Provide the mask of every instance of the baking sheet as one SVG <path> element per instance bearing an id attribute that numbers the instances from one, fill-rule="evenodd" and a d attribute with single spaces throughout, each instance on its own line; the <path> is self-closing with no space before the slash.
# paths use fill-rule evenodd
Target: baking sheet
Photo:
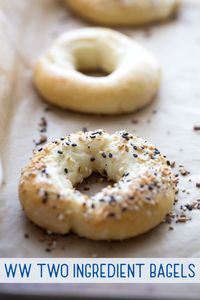
<path id="1" fill-rule="evenodd" d="M 147 234 L 122 242 L 96 242 L 70 235 L 64 237 L 50 236 L 45 236 L 41 230 L 33 226 L 25 217 L 18 200 L 18 181 L 21 169 L 27 162 L 34 148 L 33 139 L 39 140 L 38 124 L 42 117 L 46 117 L 48 124 L 47 131 L 48 141 L 86 127 L 91 130 L 101 128 L 110 132 L 125 129 L 131 132 L 135 132 L 153 143 L 173 161 L 184 166 L 190 171 L 190 175 L 181 177 L 179 199 L 176 209 L 179 213 L 180 205 L 200 198 L 200 190 L 195 185 L 200 179 L 199 169 L 200 165 L 199 151 L 200 147 L 200 134 L 192 129 L 194 125 L 200 125 L 200 2 L 196 0 L 185 0 L 178 18 L 162 24 L 140 29 L 124 28 L 118 30 L 135 39 L 156 55 L 161 64 L 163 72 L 162 85 L 159 95 L 150 105 L 137 113 L 112 117 L 85 115 L 61 110 L 52 106 L 50 111 L 46 111 L 47 104 L 37 94 L 32 84 L 32 65 L 40 53 L 44 51 L 58 34 L 73 29 L 91 25 L 79 19 L 64 7 L 60 1 L 52 0 L 5 0 L 0 2 L 0 122 L 0 156 L 3 168 L 3 182 L 0 192 L 0 257 L 200 257 L 199 231 L 200 221 L 200 210 L 194 210 L 187 215 L 193 219 L 185 223 L 172 224 L 174 230 L 169 230 L 170 225 L 162 224 Z M 101 285 L 65 285 L 58 288 L 41 286 L 37 292 L 64 294 L 84 294 L 129 296 L 172 297 L 198 297 L 200 290 L 199 285 L 173 285 L 170 289 L 165 285 L 109 285 L 103 290 Z M 20 291 L 34 291 L 34 286 L 20 286 Z M 2 290 L 7 288 L 2 285 Z"/>

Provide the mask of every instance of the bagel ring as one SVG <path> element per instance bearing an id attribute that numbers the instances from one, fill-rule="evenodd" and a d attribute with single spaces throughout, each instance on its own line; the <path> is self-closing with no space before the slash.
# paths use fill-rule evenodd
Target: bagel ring
<path id="1" fill-rule="evenodd" d="M 87 113 L 115 114 L 120 113 L 131 112 L 140 108 L 146 104 L 154 97 L 158 90 L 160 83 L 160 72 L 158 64 L 152 55 L 147 52 L 138 44 L 122 34 L 109 29 L 99 28 L 89 28 L 76 30 L 65 34 L 58 38 L 46 54 L 43 55 L 37 62 L 35 66 L 34 76 L 36 86 L 41 95 L 50 102 L 64 108 Z M 93 77 L 85 75 L 78 70 L 96 70 L 101 69 L 110 75 L 102 77 Z"/>
<path id="2" fill-rule="evenodd" d="M 142 139 L 123 131 L 109 134 L 101 130 L 91 132 L 79 132 L 52 142 L 36 154 L 22 172 L 19 187 L 20 200 L 26 214 L 35 224 L 54 233 L 65 234 L 72 231 L 80 236 L 96 240 L 123 240 L 144 233 L 159 224 L 172 207 L 175 194 L 175 180 L 169 162 L 156 148 Z M 113 186 L 109 186 L 90 197 L 73 188 L 94 172 L 97 172 L 115 182 Z"/>
<path id="3" fill-rule="evenodd" d="M 102 25 L 118 25 L 122 26 L 133 25 L 141 25 L 157 21 L 161 21 L 167 19 L 171 16 L 176 13 L 180 4 L 180 0 L 115 0 L 64 0 L 65 4 L 69 7 L 76 13 L 82 17 L 88 20 L 96 23 Z"/>

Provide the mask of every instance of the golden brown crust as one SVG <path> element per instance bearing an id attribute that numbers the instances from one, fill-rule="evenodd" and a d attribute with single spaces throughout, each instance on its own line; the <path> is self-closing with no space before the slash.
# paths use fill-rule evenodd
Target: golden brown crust
<path id="1" fill-rule="evenodd" d="M 122 34 L 110 29 L 100 28 L 84 28 L 61 35 L 50 48 L 36 63 L 34 70 L 34 82 L 39 92 L 46 100 L 63 108 L 67 108 L 73 110 L 88 113 L 118 114 L 134 111 L 144 106 L 154 98 L 160 86 L 160 68 L 155 58 L 138 44 Z M 101 69 L 108 73 L 108 76 L 100 77 L 95 77 L 87 76 L 79 71 L 86 69 L 91 70 Z"/>
<path id="2" fill-rule="evenodd" d="M 53 232 L 64 234 L 71 230 L 83 237 L 100 240 L 114 240 L 125 239 L 146 232 L 161 222 L 172 206 L 175 194 L 175 181 L 169 163 L 154 146 L 148 144 L 143 140 L 124 131 L 110 135 L 100 130 L 93 132 L 72 134 L 50 144 L 36 154 L 22 172 L 19 187 L 20 200 L 25 212 L 30 219 L 38 225 Z M 87 196 L 72 188 L 93 172 L 97 172 L 112 179 L 115 184 L 104 189 L 92 197 Z"/>
<path id="3" fill-rule="evenodd" d="M 158 21 L 161 21 L 169 18 L 176 13 L 180 5 L 180 0 L 137 0 L 133 1 L 129 0 L 111 0 L 107 1 L 103 0 L 64 0 L 64 3 L 69 7 L 76 13 L 87 20 L 91 21 L 100 25 L 122 26 L 133 25 L 142 25 Z"/>

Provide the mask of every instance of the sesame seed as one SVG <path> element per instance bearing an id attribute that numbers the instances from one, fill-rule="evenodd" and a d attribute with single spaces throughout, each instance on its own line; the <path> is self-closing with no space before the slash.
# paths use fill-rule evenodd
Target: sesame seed
<path id="1" fill-rule="evenodd" d="M 186 204 L 185 207 L 190 211 L 192 211 L 193 208 L 192 205 Z"/>
<path id="2" fill-rule="evenodd" d="M 127 207 L 122 207 L 122 212 L 123 212 L 127 211 Z"/>
<path id="3" fill-rule="evenodd" d="M 122 138 L 123 138 L 128 141 L 129 140 L 128 133 L 124 133 L 122 134 Z"/>
<path id="4" fill-rule="evenodd" d="M 82 130 L 85 134 L 88 130 L 86 127 L 83 127 Z"/>
<path id="5" fill-rule="evenodd" d="M 46 203 L 48 200 L 48 192 L 46 191 L 44 191 L 43 199 L 42 200 L 43 204 L 47 204 Z"/>
<path id="6" fill-rule="evenodd" d="M 35 145 L 38 146 L 43 144 L 47 141 L 47 137 L 45 135 L 41 135 L 39 141 L 35 142 Z"/>
<path id="7" fill-rule="evenodd" d="M 25 233 L 24 236 L 24 238 L 28 239 L 29 238 L 29 234 L 27 233 Z"/>
<path id="8" fill-rule="evenodd" d="M 134 119 L 130 121 L 132 122 L 130 123 L 134 124 L 138 124 L 140 122 L 138 120 Z"/>
<path id="9" fill-rule="evenodd" d="M 51 249 L 50 248 L 46 248 L 45 251 L 47 252 L 51 252 Z"/>
<path id="10" fill-rule="evenodd" d="M 84 191 L 89 191 L 91 189 L 87 186 L 85 186 L 84 189 Z"/>
<path id="11" fill-rule="evenodd" d="M 200 131 L 200 126 L 194 126 L 193 129 L 195 131 Z"/>
<path id="12" fill-rule="evenodd" d="M 156 148 L 155 147 L 154 154 L 155 155 L 156 155 L 160 154 L 160 151 Z"/>
<path id="13" fill-rule="evenodd" d="M 115 202 L 116 202 L 116 201 L 115 197 L 111 195 L 110 198 L 109 203 L 111 204 Z"/>
<path id="14" fill-rule="evenodd" d="M 125 173 L 124 172 L 123 177 L 127 177 L 129 174 L 130 173 Z"/>
<path id="15" fill-rule="evenodd" d="M 105 169 L 104 168 L 103 173 L 106 177 L 107 175 L 107 173 Z"/>
<path id="16" fill-rule="evenodd" d="M 42 174 L 47 176 L 48 178 L 49 175 L 46 170 L 46 168 L 42 169 L 41 172 Z"/>
<path id="17" fill-rule="evenodd" d="M 115 217 L 115 213 L 112 212 L 108 214 L 108 217 Z"/>

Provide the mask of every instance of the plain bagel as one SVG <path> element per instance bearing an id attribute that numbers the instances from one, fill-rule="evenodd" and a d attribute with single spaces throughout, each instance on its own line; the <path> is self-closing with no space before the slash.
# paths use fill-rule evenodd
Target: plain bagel
<path id="1" fill-rule="evenodd" d="M 73 31 L 62 35 L 36 63 L 34 71 L 34 78 L 36 86 L 39 92 L 46 100 L 63 108 L 67 108 L 73 110 L 88 113 L 116 114 L 134 111 L 142 107 L 150 101 L 156 94 L 160 85 L 160 70 L 157 62 L 154 57 L 145 50 L 138 44 L 122 34 L 109 29 L 99 28 L 88 28 Z M 81 73 L 81 70 L 97 70 L 99 69 L 103 70 L 110 75 L 102 77 L 92 77 Z"/>
<path id="2" fill-rule="evenodd" d="M 29 219 L 41 227 L 54 233 L 65 234 L 72 231 L 84 237 L 96 240 L 120 240 L 128 238 L 144 233 L 159 224 L 171 209 L 174 201 L 176 184 L 171 169 L 169 161 L 153 146 L 136 136 L 124 131 L 109 134 L 101 130 L 90 132 L 72 134 L 51 143 L 44 148 L 39 150 L 22 172 L 19 187 L 19 193 L 22 206 Z M 94 172 L 97 172 L 115 182 L 113 186 L 106 187 L 92 197 L 87 196 L 75 189 L 76 185 Z"/>
<path id="3" fill-rule="evenodd" d="M 91 21 L 98 24 L 105 25 L 118 25 L 122 26 L 131 25 L 141 25 L 153 22 L 167 19 L 176 12 L 180 4 L 180 0 L 64 0 L 65 4 L 69 7 L 75 12 L 82 17 Z"/>

